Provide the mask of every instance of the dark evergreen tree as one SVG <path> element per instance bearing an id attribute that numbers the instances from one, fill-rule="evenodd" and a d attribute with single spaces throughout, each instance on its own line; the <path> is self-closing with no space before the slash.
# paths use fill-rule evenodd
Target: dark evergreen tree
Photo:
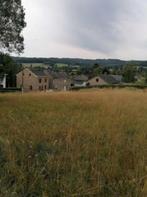
<path id="1" fill-rule="evenodd" d="M 123 76 L 124 82 L 129 83 L 134 82 L 135 81 L 135 77 L 137 70 L 136 71 L 136 66 L 132 65 L 131 65 L 127 64 L 129 65 L 124 66 L 123 72 Z"/>

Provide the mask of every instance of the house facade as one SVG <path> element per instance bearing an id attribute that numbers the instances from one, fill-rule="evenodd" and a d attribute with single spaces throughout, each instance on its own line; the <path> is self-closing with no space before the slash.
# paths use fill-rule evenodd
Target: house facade
<path id="1" fill-rule="evenodd" d="M 57 78 L 53 80 L 53 87 L 55 90 L 59 90 L 59 91 L 63 90 L 66 91 L 71 89 L 72 84 L 72 80 L 71 79 Z"/>
<path id="2" fill-rule="evenodd" d="M 26 68 L 24 69 L 16 75 L 17 83 L 17 88 L 24 88 L 22 89 L 26 92 L 33 91 L 45 91 L 51 88 L 52 88 L 52 77 L 44 70 L 38 70 Z"/>
<path id="3" fill-rule="evenodd" d="M 61 91 L 62 90 L 67 91 L 65 90 L 70 90 L 72 85 L 72 81 L 69 77 L 65 72 L 59 72 L 57 73 L 52 73 L 53 81 L 53 89 Z"/>

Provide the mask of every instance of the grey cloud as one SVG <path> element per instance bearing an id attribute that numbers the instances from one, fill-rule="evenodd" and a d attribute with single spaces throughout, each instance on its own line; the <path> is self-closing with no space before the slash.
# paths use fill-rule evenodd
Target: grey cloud
<path id="1" fill-rule="evenodd" d="M 22 0 L 26 10 L 27 27 L 24 32 L 26 46 L 25 55 L 30 56 L 64 56 L 93 58 L 102 57 L 106 57 L 131 59 L 140 58 L 146 59 L 147 42 L 147 22 L 146 24 L 147 16 L 147 4 L 146 0 L 73 0 Z"/>
<path id="2" fill-rule="evenodd" d="M 135 14 L 131 10 L 132 0 L 76 0 L 63 0 L 62 3 L 64 2 L 65 8 L 64 12 L 65 12 L 66 23 L 65 30 L 65 36 L 64 40 L 68 43 L 85 49 L 92 50 L 100 52 L 109 54 L 113 50 L 117 50 L 120 44 L 123 40 L 120 26 L 123 19 L 127 19 L 131 14 Z"/>

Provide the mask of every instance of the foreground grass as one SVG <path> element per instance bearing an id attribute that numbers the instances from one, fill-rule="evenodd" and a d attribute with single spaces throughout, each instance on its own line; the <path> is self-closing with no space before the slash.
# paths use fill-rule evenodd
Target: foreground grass
<path id="1" fill-rule="evenodd" d="M 42 94 L 10 95 L 0 95 L 0 196 L 41 197 L 77 197 L 100 197 L 147 197 L 147 184 L 146 180 L 147 176 L 147 92 L 140 91 L 118 90 L 102 90 L 96 92 L 60 93 Z"/>

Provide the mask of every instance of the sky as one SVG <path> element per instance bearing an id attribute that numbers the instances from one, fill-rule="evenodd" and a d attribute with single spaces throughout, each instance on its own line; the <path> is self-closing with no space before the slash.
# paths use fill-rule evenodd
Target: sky
<path id="1" fill-rule="evenodd" d="M 135 59 L 142 60 L 147 59 L 147 0 L 22 0 L 22 3 L 25 9 L 27 26 L 24 30 L 23 33 L 25 41 L 25 50 L 22 56 L 33 57 L 61 57 L 84 58 L 89 58 L 93 59 L 100 58 L 111 58 L 128 59 L 126 60 Z"/>

